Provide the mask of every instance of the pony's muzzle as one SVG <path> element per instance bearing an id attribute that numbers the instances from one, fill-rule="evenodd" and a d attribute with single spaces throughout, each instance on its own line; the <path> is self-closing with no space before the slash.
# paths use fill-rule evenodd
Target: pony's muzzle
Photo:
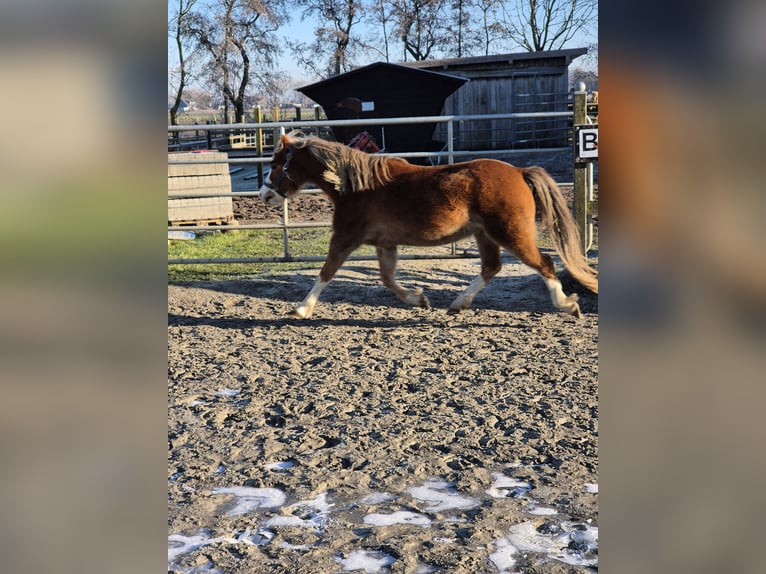
<path id="1" fill-rule="evenodd" d="M 261 199 L 269 205 L 276 207 L 280 206 L 282 203 L 282 198 L 275 190 L 268 186 L 264 184 L 259 190 Z"/>

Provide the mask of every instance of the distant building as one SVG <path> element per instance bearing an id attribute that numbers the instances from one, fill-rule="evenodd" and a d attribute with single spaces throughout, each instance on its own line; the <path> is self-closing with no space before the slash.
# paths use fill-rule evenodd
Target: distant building
<path id="1" fill-rule="evenodd" d="M 195 102 L 191 101 L 187 101 L 183 99 L 179 102 L 178 112 L 179 114 L 188 111 L 193 111 L 197 108 Z M 175 101 L 168 100 L 168 112 L 170 111 Z"/>

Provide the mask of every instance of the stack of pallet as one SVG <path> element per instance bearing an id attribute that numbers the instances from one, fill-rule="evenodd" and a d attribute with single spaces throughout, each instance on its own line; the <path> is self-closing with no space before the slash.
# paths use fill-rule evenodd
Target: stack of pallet
<path id="1" fill-rule="evenodd" d="M 226 153 L 215 151 L 168 153 L 168 223 L 173 225 L 235 224 L 231 191 L 231 181 Z M 182 164 L 173 164 L 169 162 L 185 162 Z M 202 161 L 209 163 L 191 163 Z"/>

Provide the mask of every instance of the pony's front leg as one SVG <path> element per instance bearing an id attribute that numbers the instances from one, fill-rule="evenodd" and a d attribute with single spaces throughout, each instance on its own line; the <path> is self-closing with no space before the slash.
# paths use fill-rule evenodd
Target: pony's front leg
<path id="1" fill-rule="evenodd" d="M 329 281 L 323 281 L 318 277 L 314 285 L 311 290 L 298 307 L 292 313 L 295 318 L 306 318 L 310 317 L 318 300 L 319 296 L 326 286 L 328 285 Z"/>
<path id="2" fill-rule="evenodd" d="M 395 276 L 398 255 L 396 246 L 390 247 L 384 247 L 378 246 L 376 249 L 380 270 L 380 276 L 383 284 L 396 294 L 399 299 L 406 304 L 422 307 L 427 309 L 430 308 L 430 303 L 427 297 L 423 294 L 423 290 L 419 288 L 411 290 L 406 289 L 397 283 Z"/>
<path id="3" fill-rule="evenodd" d="M 347 237 L 339 238 L 337 234 L 333 234 L 331 240 L 327 258 L 314 285 L 302 302 L 293 312 L 293 316 L 297 318 L 309 318 L 312 314 L 321 293 L 329 283 L 335 274 L 347 258 L 360 244 L 356 240 Z"/>

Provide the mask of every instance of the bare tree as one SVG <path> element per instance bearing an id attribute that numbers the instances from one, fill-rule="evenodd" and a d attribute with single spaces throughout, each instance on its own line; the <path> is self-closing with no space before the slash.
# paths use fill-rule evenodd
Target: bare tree
<path id="1" fill-rule="evenodd" d="M 253 98 L 257 104 L 271 109 L 279 106 L 283 103 L 295 98 L 293 97 L 295 82 L 289 78 L 284 74 L 275 74 L 266 81 L 258 86 Z"/>
<path id="2" fill-rule="evenodd" d="M 598 73 L 592 70 L 588 70 L 578 66 L 571 70 L 569 72 L 568 84 L 570 89 L 575 88 L 581 82 L 585 84 L 587 90 L 591 91 L 593 90 L 597 90 L 598 82 Z"/>
<path id="3" fill-rule="evenodd" d="M 390 53 L 390 42 L 392 33 L 395 23 L 394 11 L 389 0 L 372 0 L 368 10 L 369 16 L 366 20 L 374 27 L 379 27 L 380 34 L 375 33 L 369 42 L 365 42 L 365 47 L 381 54 L 384 58 L 386 62 L 390 62 L 391 58 Z M 378 44 L 383 46 L 377 49 Z"/>
<path id="4" fill-rule="evenodd" d="M 416 61 L 429 59 L 437 49 L 444 46 L 444 14 L 446 6 L 448 0 L 393 0 L 391 4 L 397 24 L 396 31 L 403 44 L 404 53 L 402 58 L 406 61 L 409 54 Z"/>
<path id="5" fill-rule="evenodd" d="M 188 46 L 189 34 L 189 23 L 192 10 L 197 0 L 177 0 L 177 8 L 168 24 L 168 31 L 175 41 L 178 57 L 178 68 L 168 75 L 169 84 L 175 80 L 175 85 L 171 87 L 175 95 L 173 103 L 169 111 L 171 125 L 178 125 L 178 113 L 185 89 L 191 79 L 190 58 L 193 52 L 193 47 Z"/>
<path id="6" fill-rule="evenodd" d="M 199 109 L 211 109 L 216 98 L 216 95 L 208 89 L 201 87 L 196 87 L 188 86 L 184 93 L 188 95 L 188 99 L 197 103 Z"/>
<path id="7" fill-rule="evenodd" d="M 365 8 L 362 0 L 294 0 L 295 5 L 303 9 L 302 19 L 311 18 L 316 20 L 318 24 L 314 32 L 315 38 L 314 43 L 293 42 L 290 47 L 301 65 L 313 73 L 323 77 L 334 76 L 351 69 L 353 50 L 357 41 L 351 31 L 362 21 Z"/>
<path id="8" fill-rule="evenodd" d="M 477 19 L 481 22 L 481 27 L 477 29 L 479 37 L 477 43 L 477 51 L 486 56 L 491 54 L 491 46 L 497 41 L 501 40 L 504 32 L 504 27 L 498 22 L 498 13 L 500 6 L 498 0 L 476 0 Z"/>
<path id="9" fill-rule="evenodd" d="M 506 34 L 509 40 L 529 51 L 552 50 L 560 49 L 580 31 L 596 26 L 598 0 L 516 0 L 512 2 L 501 2 L 502 22 L 506 29 Z"/>
<path id="10" fill-rule="evenodd" d="M 228 115 L 228 104 L 233 105 L 236 123 L 244 119 L 246 97 L 252 83 L 266 84 L 271 80 L 272 71 L 279 48 L 274 33 L 284 21 L 284 0 L 214 0 L 207 10 L 196 12 L 189 29 L 210 58 L 209 79 L 219 85 L 224 99 L 225 111 Z M 252 67 L 257 63 L 257 73 Z"/>
<path id="11" fill-rule="evenodd" d="M 365 45 L 390 61 L 393 42 L 401 42 L 402 60 L 420 60 L 448 56 L 463 57 L 475 55 L 487 55 L 518 46 L 530 51 L 561 49 L 580 32 L 596 31 L 598 0 L 370 0 L 368 21 L 377 29 L 377 33 L 369 38 Z"/>
<path id="12" fill-rule="evenodd" d="M 461 57 L 490 52 L 490 43 L 496 40 L 502 27 L 497 23 L 496 12 L 498 8 L 498 0 L 371 0 L 369 22 L 376 30 L 364 46 L 385 57 L 386 62 L 391 60 L 392 44 L 401 42 L 402 59 L 422 60 L 435 57 L 450 56 Z"/>
<path id="13" fill-rule="evenodd" d="M 598 42 L 594 42 L 587 45 L 588 53 L 580 59 L 580 65 L 585 68 L 597 72 L 598 68 Z"/>
<path id="14" fill-rule="evenodd" d="M 459 58 L 473 53 L 475 48 L 478 44 L 478 40 L 477 29 L 473 26 L 476 6 L 475 0 L 452 0 L 450 5 L 451 25 L 452 35 L 455 41 L 449 41 L 445 43 L 445 53 Z"/>
<path id="15" fill-rule="evenodd" d="M 592 91 L 598 89 L 598 43 L 592 43 L 588 45 L 588 54 L 577 60 L 579 65 L 570 70 L 569 75 L 569 85 L 570 89 L 582 82 L 586 84 L 587 90 Z"/>

